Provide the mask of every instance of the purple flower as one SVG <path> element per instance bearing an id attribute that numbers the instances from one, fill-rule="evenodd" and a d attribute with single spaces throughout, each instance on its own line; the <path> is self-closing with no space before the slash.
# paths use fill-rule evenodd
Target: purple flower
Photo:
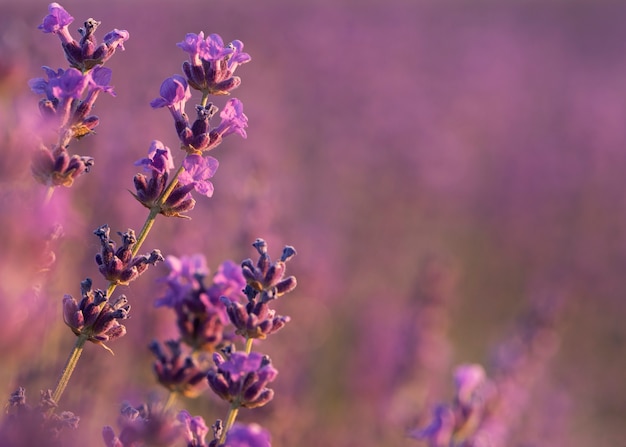
<path id="1" fill-rule="evenodd" d="M 190 60 L 183 63 L 183 70 L 189 82 L 190 87 L 207 93 L 218 95 L 226 95 L 241 84 L 241 78 L 232 75 L 238 66 L 251 60 L 250 56 L 242 51 L 243 43 L 237 39 L 225 46 L 221 37 L 217 34 L 212 34 L 204 40 L 204 33 L 195 34 L 187 34 L 184 41 L 176 44 L 190 55 Z"/>
<path id="2" fill-rule="evenodd" d="M 222 120 L 219 126 L 212 131 L 219 134 L 222 138 L 235 132 L 245 139 L 247 135 L 244 129 L 248 126 L 248 118 L 243 112 L 243 103 L 239 100 L 235 98 L 231 98 L 225 105 L 220 114 Z"/>
<path id="3" fill-rule="evenodd" d="M 166 257 L 165 262 L 170 271 L 167 277 L 163 279 L 167 284 L 169 289 L 165 296 L 156 300 L 155 307 L 159 307 L 163 306 L 173 308 L 187 296 L 193 290 L 197 291 L 201 289 L 201 282 L 209 273 L 204 255 L 199 254 L 188 256 L 183 256 L 179 258 L 170 255 Z"/>
<path id="4" fill-rule="evenodd" d="M 229 45 L 233 50 L 231 54 L 226 58 L 227 62 L 228 69 L 232 74 L 239 65 L 249 62 L 251 58 L 249 54 L 243 52 L 243 42 L 239 40 L 234 40 Z"/>
<path id="5" fill-rule="evenodd" d="M 205 157 L 198 155 L 189 155 L 184 159 L 183 164 L 185 170 L 179 175 L 178 180 L 181 185 L 193 184 L 193 188 L 199 193 L 210 198 L 212 195 L 214 190 L 213 185 L 208 179 L 214 175 L 219 165 L 218 161 L 214 158 L 209 156 Z"/>
<path id="6" fill-rule="evenodd" d="M 217 61 L 222 59 L 233 52 L 233 49 L 228 46 L 224 46 L 224 43 L 220 35 L 216 34 L 210 34 L 206 39 L 204 43 L 200 48 L 200 54 L 201 58 L 207 61 Z"/>
<path id="7" fill-rule="evenodd" d="M 162 175 L 162 174 L 167 173 L 174 168 L 174 165 L 170 149 L 158 140 L 153 140 L 149 149 L 147 158 L 143 158 L 135 162 L 135 166 L 143 166 L 145 171 L 150 172 L 155 172 Z"/>
<path id="8" fill-rule="evenodd" d="M 181 49 L 189 54 L 191 62 L 195 65 L 200 65 L 200 55 L 204 50 L 202 48 L 206 46 L 206 42 L 204 37 L 204 33 L 201 31 L 199 34 L 191 33 L 186 34 L 185 38 L 183 41 L 176 44 Z"/>
<path id="9" fill-rule="evenodd" d="M 45 33 L 51 33 L 58 34 L 63 42 L 67 43 L 73 40 L 68 30 L 68 25 L 72 23 L 74 19 L 62 6 L 55 2 L 50 4 L 48 8 L 49 14 L 45 16 L 42 23 L 37 27 Z"/>
<path id="10" fill-rule="evenodd" d="M 242 262 L 242 271 L 247 283 L 245 293 L 251 301 L 254 300 L 257 294 L 261 293 L 261 302 L 267 302 L 291 291 L 296 287 L 297 283 L 296 278 L 292 276 L 285 278 L 286 267 L 286 263 L 296 255 L 295 249 L 291 246 L 285 246 L 282 253 L 280 260 L 272 263 L 267 251 L 267 244 L 264 240 L 259 238 L 252 244 L 260 255 L 255 266 L 251 259 L 247 259 Z"/>
<path id="11" fill-rule="evenodd" d="M 41 67 L 45 72 L 47 76 L 47 80 L 43 78 L 34 78 L 28 81 L 28 85 L 34 93 L 46 95 L 47 99 L 52 100 L 58 99 L 53 95 L 52 90 L 52 86 L 56 80 L 62 76 L 65 71 L 61 68 L 56 71 L 46 66 Z"/>
<path id="12" fill-rule="evenodd" d="M 70 68 L 59 76 L 50 80 L 51 90 L 53 97 L 60 99 L 80 99 L 84 90 L 90 82 L 90 77 L 85 75 L 75 68 Z"/>
<path id="13" fill-rule="evenodd" d="M 133 250 L 137 241 L 134 231 L 130 229 L 125 233 L 118 233 L 121 237 L 123 242 L 122 246 L 115 250 L 115 243 L 109 238 L 110 230 L 106 223 L 93 232 L 100 238 L 101 246 L 101 252 L 96 255 L 96 260 L 100 272 L 106 279 L 112 283 L 120 285 L 127 285 L 143 273 L 148 267 L 148 265 L 154 265 L 164 259 L 159 250 L 155 249 L 148 255 L 137 255 L 133 256 Z"/>
<path id="14" fill-rule="evenodd" d="M 429 425 L 421 429 L 412 430 L 409 434 L 412 438 L 426 442 L 429 447 L 449 447 L 452 439 L 455 427 L 455 415 L 453 410 L 449 406 L 441 405 L 434 409 L 433 418 Z"/>
<path id="15" fill-rule="evenodd" d="M 46 186 L 61 186 L 70 187 L 73 183 L 75 179 L 81 175 L 89 172 L 94 163 L 93 158 L 84 156 L 74 155 L 70 156 L 66 149 L 62 147 L 57 147 L 51 151 L 45 147 L 41 147 L 33 152 L 31 164 L 31 171 L 36 181 Z"/>
<path id="16" fill-rule="evenodd" d="M 242 274 L 241 267 L 232 261 L 224 261 L 219 267 L 213 278 L 213 284 L 207 289 L 207 293 L 213 302 L 219 302 L 221 297 L 225 296 L 232 300 L 238 301 L 244 296 L 242 291 L 246 284 L 245 279 Z"/>
<path id="17" fill-rule="evenodd" d="M 115 29 L 104 35 L 103 41 L 108 50 L 120 48 L 124 51 L 125 49 L 123 43 L 130 38 L 128 30 L 121 30 Z"/>
<path id="18" fill-rule="evenodd" d="M 205 439 L 209 431 L 203 418 L 199 416 L 192 417 L 188 411 L 182 410 L 177 417 L 178 421 L 183 425 L 183 431 L 182 433 L 187 443 L 187 447 L 206 447 Z"/>
<path id="19" fill-rule="evenodd" d="M 278 371 L 272 367 L 269 357 L 256 352 L 248 354 L 241 352 L 232 352 L 226 361 L 221 355 L 216 353 L 213 357 L 216 367 L 210 370 L 207 376 L 210 387 L 219 397 L 233 404 L 247 408 L 255 408 L 265 405 L 273 398 L 274 392 L 266 386 L 277 377 Z"/>
<path id="20" fill-rule="evenodd" d="M 111 302 L 101 290 L 92 290 L 92 283 L 90 279 L 86 279 L 81 284 L 81 291 L 82 299 L 78 303 L 71 295 L 65 295 L 63 302 L 63 313 L 65 322 L 77 336 L 83 336 L 93 343 L 100 344 L 106 349 L 111 350 L 102 343 L 124 336 L 126 332 L 126 328 L 117 321 L 127 319 L 130 307 L 125 296 L 121 295 L 115 302 Z"/>
<path id="21" fill-rule="evenodd" d="M 228 432 L 226 438 L 225 443 L 223 447 L 271 447 L 271 441 L 269 431 L 254 423 L 247 425 L 235 423 Z"/>
<path id="22" fill-rule="evenodd" d="M 165 344 L 169 352 L 166 354 L 158 342 L 154 341 L 149 345 L 149 349 L 155 355 L 157 359 L 153 365 L 153 369 L 160 384 L 170 391 L 174 392 L 186 397 L 197 397 L 207 386 L 205 379 L 206 375 L 206 371 L 201 370 L 192 357 L 183 355 L 181 347 L 180 341 L 169 340 Z"/>
<path id="23" fill-rule="evenodd" d="M 184 429 L 172 415 L 161 408 L 156 404 L 150 405 L 145 404 L 135 408 L 125 402 L 121 410 L 118 424 L 121 428 L 118 437 L 111 426 L 104 426 L 102 433 L 106 447 L 128 447 L 151 446 L 169 446 L 179 439 L 183 433 Z"/>
<path id="24" fill-rule="evenodd" d="M 155 99 L 150 102 L 151 107 L 156 108 L 168 107 L 168 108 L 174 117 L 176 123 L 187 121 L 183 116 L 186 101 L 191 98 L 191 94 L 187 82 L 184 77 L 178 75 L 174 75 L 164 80 L 160 88 L 160 97 Z"/>

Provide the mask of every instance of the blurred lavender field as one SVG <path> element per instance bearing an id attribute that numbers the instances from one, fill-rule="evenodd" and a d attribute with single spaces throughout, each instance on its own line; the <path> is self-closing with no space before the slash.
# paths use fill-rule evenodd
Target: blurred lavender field
<path id="1" fill-rule="evenodd" d="M 107 222 L 114 232 L 141 227 L 147 212 L 131 196 L 134 161 L 144 156 L 152 140 L 159 139 L 174 149 L 178 145 L 169 114 L 148 107 L 164 78 L 178 72 L 184 56 L 175 44 L 188 32 L 220 33 L 226 40 L 241 39 L 253 60 L 239 71 L 245 81 L 236 92 L 249 118 L 248 140 L 231 139 L 214 152 L 220 163 L 213 198 L 199 201 L 190 219 L 159 219 L 142 252 L 158 247 L 165 255 L 205 254 L 213 272 L 225 258 L 238 262 L 254 254 L 249 244 L 257 237 L 266 238 L 274 257 L 285 243 L 295 245 L 299 255 L 289 267 L 300 287 L 280 303 L 281 313 L 291 316 L 292 322 L 263 346 L 279 371 L 274 402 L 259 411 L 239 414 L 242 421 L 257 421 L 272 432 L 273 446 L 420 446 L 406 431 L 427 422 L 430 405 L 451 399 L 453 367 L 467 362 L 484 364 L 488 374 L 498 346 L 512 338 L 519 317 L 534 303 L 557 299 L 561 307 L 552 333 L 538 342 L 548 348 L 531 382 L 521 384 L 529 392 L 507 446 L 624 445 L 626 406 L 626 174 L 626 4 L 593 1 L 511 2 L 327 0 L 312 2 L 232 0 L 158 0 L 62 1 L 77 25 L 90 16 L 102 21 L 104 29 L 126 28 L 132 37 L 109 64 L 117 97 L 101 97 L 94 111 L 102 120 L 95 134 L 73 146 L 74 151 L 95 157 L 95 169 L 69 189 L 55 191 L 52 216 L 39 214 L 28 162 L 38 98 L 28 89 L 27 79 L 42 76 L 41 66 L 64 67 L 58 40 L 35 29 L 45 14 L 48 2 L 0 0 L 0 136 L 2 144 L 0 206 L 0 390 L 5 397 L 22 385 L 34 400 L 41 389 L 52 387 L 75 338 L 61 320 L 61 298 L 67 293 L 77 296 L 81 279 L 98 276 L 93 258 L 100 245 L 92 230 Z M 164 290 L 155 280 L 167 271 L 158 265 L 124 291 L 134 308 L 126 337 L 111 344 L 115 357 L 88 345 L 61 405 L 81 415 L 79 435 L 97 447 L 102 425 L 114 425 L 122 400 L 138 403 L 159 390 L 152 374 L 148 342 L 174 335 L 172 316 L 152 305 Z M 53 242 L 56 261 L 47 275 L 40 272 L 44 221 L 63 221 L 63 237 Z M 224 416 L 223 404 L 210 395 L 179 403 L 208 420 Z"/>

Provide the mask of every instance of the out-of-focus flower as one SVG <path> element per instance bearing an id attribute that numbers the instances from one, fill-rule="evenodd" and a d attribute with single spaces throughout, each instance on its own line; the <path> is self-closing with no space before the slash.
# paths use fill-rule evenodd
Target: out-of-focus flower
<path id="1" fill-rule="evenodd" d="M 126 328 L 118 322 L 127 318 L 130 308 L 127 298 L 123 295 L 111 303 L 102 290 L 92 290 L 92 283 L 91 279 L 85 279 L 81 284 L 81 291 L 82 299 L 78 303 L 71 295 L 65 295 L 63 302 L 63 313 L 65 322 L 77 336 L 81 336 L 94 343 L 102 345 L 106 350 L 111 351 L 103 342 L 110 341 L 122 337 L 126 332 Z"/>
<path id="2" fill-rule="evenodd" d="M 199 416 L 192 417 L 188 411 L 182 410 L 177 417 L 178 421 L 182 424 L 182 431 L 184 439 L 187 441 L 187 447 L 207 447 L 205 440 L 209 430 L 203 418 Z"/>
<path id="3" fill-rule="evenodd" d="M 247 425 L 235 423 L 231 429 L 227 432 L 225 443 L 220 447 L 271 447 L 271 439 L 269 431 L 254 423 Z"/>
<path id="4" fill-rule="evenodd" d="M 113 428 L 109 426 L 103 427 L 102 436 L 107 447 L 128 447 L 151 446 L 165 447 L 174 445 L 183 436 L 184 428 L 170 413 L 166 412 L 157 404 L 144 404 L 138 407 L 134 407 L 124 402 L 118 422 L 120 427 L 119 436 L 115 435 Z"/>
<path id="5" fill-rule="evenodd" d="M 212 390 L 221 398 L 239 407 L 252 408 L 263 406 L 273 399 L 274 392 L 266 386 L 274 380 L 278 372 L 271 364 L 270 358 L 256 352 L 248 354 L 241 352 L 232 352 L 227 359 L 216 353 L 212 356 L 216 366 L 208 372 L 207 379 Z"/>
<path id="6" fill-rule="evenodd" d="M 172 392 L 175 392 L 186 397 L 197 397 L 207 386 L 205 379 L 206 375 L 206 371 L 201 370 L 192 358 L 184 355 L 179 341 L 170 340 L 165 343 L 170 353 L 166 354 L 159 343 L 154 340 L 149 346 L 151 352 L 156 356 L 157 360 L 153 365 L 153 369 L 160 384 Z"/>
<path id="7" fill-rule="evenodd" d="M 244 281 L 240 271 L 232 261 L 227 261 L 220 266 L 212 284 L 208 287 L 204 285 L 204 280 L 208 273 L 204 256 L 200 255 L 177 258 L 169 256 L 165 259 L 171 270 L 164 280 L 168 286 L 168 290 L 164 296 L 156 301 L 155 306 L 165 306 L 174 309 L 177 317 L 177 325 L 183 342 L 197 350 L 212 352 L 221 346 L 225 338 L 224 329 L 228 321 L 227 309 L 220 299 L 224 294 L 236 300 L 241 299 L 243 295 L 241 291 Z"/>
<path id="8" fill-rule="evenodd" d="M 71 187 L 75 179 L 83 174 L 88 173 L 94 164 L 93 158 L 84 156 L 74 155 L 70 156 L 67 150 L 62 147 L 57 147 L 52 151 L 42 146 L 33 152 L 31 164 L 31 171 L 36 181 L 46 186 L 60 186 Z"/>
<path id="9" fill-rule="evenodd" d="M 68 411 L 63 411 L 57 414 L 48 410 L 56 409 L 57 405 L 52 398 L 52 390 L 42 391 L 39 404 L 34 407 L 27 405 L 26 400 L 25 388 L 21 387 L 12 393 L 5 408 L 5 416 L 0 426 L 0 447 L 8 447 L 44 445 L 54 447 L 64 446 L 63 436 L 65 429 L 77 429 L 80 418 Z"/>

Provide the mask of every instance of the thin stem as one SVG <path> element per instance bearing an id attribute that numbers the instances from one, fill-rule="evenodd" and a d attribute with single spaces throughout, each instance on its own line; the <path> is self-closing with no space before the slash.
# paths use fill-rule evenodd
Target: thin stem
<path id="1" fill-rule="evenodd" d="M 164 405 L 163 409 L 163 413 L 165 413 L 175 402 L 177 397 L 177 393 L 174 391 L 170 391 L 167 400 Z"/>
<path id="2" fill-rule="evenodd" d="M 249 355 L 252 349 L 253 341 L 255 339 L 251 338 L 247 338 L 246 340 L 245 349 L 245 353 Z"/>
<path id="3" fill-rule="evenodd" d="M 230 410 L 226 422 L 223 428 L 221 436 L 220 435 L 219 446 L 225 443 L 226 436 L 228 432 L 233 425 L 237 416 L 239 410 L 239 406 L 236 402 L 232 402 Z"/>
<path id="4" fill-rule="evenodd" d="M 53 186 L 48 186 L 46 190 L 46 193 L 44 197 L 43 204 L 44 206 L 49 204 L 55 189 Z"/>
<path id="5" fill-rule="evenodd" d="M 87 340 L 87 336 L 80 335 L 77 340 L 75 345 L 67 360 L 61 376 L 58 381 L 56 388 L 52 396 L 53 400 L 58 403 L 64 391 L 75 368 L 82 353 L 84 345 Z"/>

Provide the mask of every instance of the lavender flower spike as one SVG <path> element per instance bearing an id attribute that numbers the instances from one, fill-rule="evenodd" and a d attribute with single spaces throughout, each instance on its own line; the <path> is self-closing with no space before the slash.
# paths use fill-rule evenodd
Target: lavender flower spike
<path id="1" fill-rule="evenodd" d="M 262 406 L 272 400 L 274 392 L 265 386 L 275 379 L 278 371 L 272 367 L 269 357 L 256 352 L 248 354 L 240 352 L 233 352 L 228 359 L 224 359 L 221 355 L 216 353 L 213 357 L 216 367 L 208 372 L 207 377 L 210 387 L 218 396 L 232 404 L 247 408 L 254 408 Z"/>
<path id="2" fill-rule="evenodd" d="M 124 233 L 118 233 L 121 237 L 123 242 L 122 246 L 115 250 L 115 243 L 109 238 L 110 230 L 106 223 L 94 231 L 94 234 L 100 238 L 102 248 L 101 253 L 96 254 L 96 261 L 99 267 L 100 273 L 108 280 L 113 283 L 123 285 L 127 285 L 134 280 L 148 268 L 148 265 L 153 265 L 165 259 L 159 250 L 155 249 L 148 255 L 139 255 L 133 256 L 132 251 L 137 241 L 134 231 L 130 229 Z"/>
<path id="3" fill-rule="evenodd" d="M 130 307 L 126 298 L 123 294 L 116 301 L 111 302 L 101 290 L 92 290 L 92 282 L 89 278 L 81 282 L 81 292 L 82 298 L 79 303 L 71 295 L 65 295 L 63 302 L 63 313 L 65 322 L 77 336 L 83 336 L 91 342 L 102 345 L 108 351 L 113 352 L 102 343 L 122 337 L 126 332 L 126 328 L 117 321 L 127 319 Z"/>

